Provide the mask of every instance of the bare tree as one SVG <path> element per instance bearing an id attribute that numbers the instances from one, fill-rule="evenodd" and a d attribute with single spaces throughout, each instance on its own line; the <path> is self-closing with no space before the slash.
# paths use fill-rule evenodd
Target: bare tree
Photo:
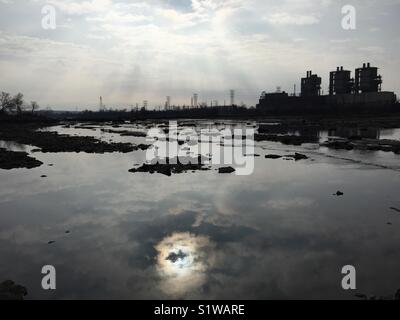
<path id="1" fill-rule="evenodd" d="M 11 98 L 10 94 L 5 92 L 1 92 L 0 97 L 0 113 L 5 113 L 10 108 L 11 104 Z"/>
<path id="2" fill-rule="evenodd" d="M 23 113 L 22 112 L 22 107 L 24 102 L 23 99 L 23 94 L 21 93 L 19 93 L 13 97 L 11 101 L 12 109 L 13 110 L 14 110 L 19 114 Z"/>
<path id="3" fill-rule="evenodd" d="M 31 112 L 32 114 L 40 108 L 39 104 L 35 101 L 32 101 L 30 105 L 31 109 Z"/>

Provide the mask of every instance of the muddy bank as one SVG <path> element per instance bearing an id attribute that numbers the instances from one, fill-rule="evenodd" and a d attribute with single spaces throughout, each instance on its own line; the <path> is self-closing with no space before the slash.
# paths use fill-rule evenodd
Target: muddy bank
<path id="1" fill-rule="evenodd" d="M 318 137 L 310 136 L 302 136 L 290 135 L 268 134 L 257 134 L 254 136 L 254 140 L 258 142 L 265 141 L 278 142 L 287 145 L 292 145 L 299 146 L 305 143 L 316 143 L 320 142 Z"/>
<path id="2" fill-rule="evenodd" d="M 295 160 L 296 162 L 302 160 L 306 160 L 310 158 L 308 156 L 295 152 L 297 153 L 287 155 L 283 155 L 269 154 L 264 157 L 267 159 L 275 160 L 278 159 L 284 159 Z"/>
<path id="3" fill-rule="evenodd" d="M 11 169 L 24 168 L 30 169 L 41 166 L 43 163 L 35 158 L 29 157 L 26 152 L 20 152 L 8 151 L 5 149 L 0 148 L 0 169 L 11 170 Z"/>
<path id="4" fill-rule="evenodd" d="M 5 125 L 0 127 L 0 140 L 8 141 L 12 141 L 20 144 L 29 145 L 39 148 L 41 152 L 46 153 L 70 152 L 105 153 L 117 152 L 126 153 L 139 150 L 139 147 L 128 143 L 108 143 L 92 137 L 85 137 L 62 135 L 55 132 L 49 132 L 35 131 L 42 126 L 35 124 L 22 124 L 18 125 Z M 140 149 L 144 148 L 142 145 Z"/>
<path id="5" fill-rule="evenodd" d="M 400 155 L 400 141 L 394 140 L 365 139 L 360 137 L 352 137 L 348 139 L 342 138 L 332 138 L 325 142 L 320 145 L 333 149 L 342 150 L 360 150 L 377 151 L 392 152 Z"/>
<path id="6" fill-rule="evenodd" d="M 269 134 L 272 133 L 284 133 L 288 131 L 311 131 L 332 130 L 337 127 L 362 128 L 368 128 L 373 127 L 386 129 L 393 128 L 400 128 L 400 114 L 377 115 L 372 115 L 368 116 L 358 115 L 354 116 L 348 115 L 344 117 L 322 116 L 294 117 L 288 116 L 259 118 L 258 120 L 261 124 L 259 133 Z"/>
<path id="7" fill-rule="evenodd" d="M 158 162 L 154 164 L 144 164 L 137 168 L 130 169 L 129 172 L 134 173 L 148 173 L 152 174 L 157 173 L 162 174 L 167 176 L 171 176 L 173 174 L 178 174 L 185 173 L 189 171 L 193 172 L 196 171 L 206 171 L 210 170 L 210 167 L 206 167 L 202 162 L 200 157 L 198 158 L 189 158 L 182 162 L 177 158 L 169 159 L 168 163 L 160 163 Z"/>
<path id="8" fill-rule="evenodd" d="M 105 133 L 118 134 L 121 136 L 132 137 L 147 137 L 147 134 L 144 132 L 139 131 L 121 130 L 105 129 L 101 129 L 101 131 Z"/>

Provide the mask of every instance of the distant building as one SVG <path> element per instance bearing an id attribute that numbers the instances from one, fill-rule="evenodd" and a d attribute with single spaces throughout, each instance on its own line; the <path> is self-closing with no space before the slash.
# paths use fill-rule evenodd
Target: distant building
<path id="1" fill-rule="evenodd" d="M 321 90 L 322 78 L 315 74 L 312 74 L 312 71 L 307 71 L 307 75 L 306 78 L 302 78 L 301 81 L 301 96 L 306 97 L 318 96 L 321 94 Z M 296 95 L 295 92 L 294 95 Z"/>
<path id="2" fill-rule="evenodd" d="M 288 100 L 289 96 L 284 90 L 283 92 L 279 92 L 269 93 L 263 92 L 261 96 L 260 101 L 264 102 L 265 104 L 269 104 L 274 105 L 284 103 Z"/>
<path id="3" fill-rule="evenodd" d="M 354 83 L 354 79 L 351 79 L 351 71 L 347 70 L 344 70 L 342 65 L 342 67 L 337 67 L 337 70 L 335 71 L 330 72 L 329 94 L 331 95 L 340 94 L 351 94 L 353 91 Z"/>
<path id="4" fill-rule="evenodd" d="M 307 72 L 307 76 L 301 79 L 301 94 L 298 98 L 296 95 L 290 96 L 285 92 L 279 92 L 269 93 L 263 92 L 257 105 L 257 109 L 263 113 L 273 112 L 274 113 L 341 112 L 352 110 L 357 111 L 379 110 L 394 107 L 397 99 L 394 92 L 381 92 L 382 78 L 378 73 L 378 68 L 372 67 L 369 63 L 355 70 L 355 80 L 351 76 L 351 71 L 346 70 L 342 67 L 337 67 L 336 71 L 330 72 L 329 87 L 329 95 L 321 95 L 321 87 L 322 79 L 310 71 Z"/>
<path id="5" fill-rule="evenodd" d="M 360 93 L 381 92 L 382 78 L 378 73 L 378 67 L 371 67 L 370 63 L 364 63 L 362 68 L 357 68 L 355 71 L 355 93 Z"/>

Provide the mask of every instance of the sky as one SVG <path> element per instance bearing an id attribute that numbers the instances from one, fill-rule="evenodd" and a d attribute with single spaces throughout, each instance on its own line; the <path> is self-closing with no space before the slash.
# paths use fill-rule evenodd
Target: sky
<path id="1" fill-rule="evenodd" d="M 295 83 L 299 91 L 301 77 L 309 70 L 323 77 L 323 91 L 328 92 L 329 72 L 340 66 L 352 71 L 366 62 L 378 67 L 383 78 L 383 90 L 400 93 L 400 37 L 399 32 L 400 0 L 163 0 L 84 0 L 0 0 L 0 90 L 12 93 L 23 92 L 27 101 L 37 101 L 42 108 L 49 107 L 55 110 L 98 109 L 100 95 L 107 107 L 129 108 L 148 99 L 150 107 L 163 106 L 167 96 L 171 96 L 171 104 L 189 105 L 192 93 L 198 93 L 200 102 L 229 101 L 229 89 L 235 89 L 237 102 L 251 106 L 256 104 L 262 91 L 273 92 L 278 86 L 292 94 Z M 356 11 L 356 27 L 353 31 L 342 28 L 342 7 L 352 5 Z M 43 21 L 48 21 L 49 11 L 42 11 L 47 5 L 55 11 L 55 29 L 43 28 Z"/>

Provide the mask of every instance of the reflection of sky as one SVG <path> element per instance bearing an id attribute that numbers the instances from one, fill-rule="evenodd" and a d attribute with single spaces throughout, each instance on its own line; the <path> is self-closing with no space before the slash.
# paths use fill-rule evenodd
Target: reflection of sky
<path id="1" fill-rule="evenodd" d="M 400 207 L 398 192 L 400 181 L 398 172 L 337 159 L 342 156 L 367 158 L 370 162 L 398 163 L 398 157 L 390 153 L 358 154 L 354 152 L 330 151 L 336 158 L 326 158 L 323 153 L 305 150 L 315 161 L 264 160 L 265 153 L 284 153 L 292 147 L 264 142 L 262 146 L 276 151 L 265 150 L 258 146 L 255 171 L 252 176 L 218 175 L 214 171 L 200 172 L 165 177 L 161 175 L 129 174 L 128 169 L 144 160 L 143 153 L 91 155 L 85 154 L 34 154 L 45 165 L 31 170 L 0 171 L 0 273 L 4 279 L 11 279 L 29 288 L 29 298 L 191 298 L 340 298 L 352 298 L 340 289 L 340 269 L 345 263 L 357 266 L 359 291 L 380 295 L 392 294 L 398 289 L 400 260 L 398 252 L 400 217 L 388 207 Z M 56 265 L 58 278 L 57 292 L 44 292 L 39 288 L 41 267 L 46 264 Z M 175 263 L 166 259 L 172 253 L 179 254 L 180 250 L 187 255 Z M 342 197 L 332 196 L 338 189 L 346 194 Z M 51 240 L 56 241 L 53 245 L 46 245 Z"/>

